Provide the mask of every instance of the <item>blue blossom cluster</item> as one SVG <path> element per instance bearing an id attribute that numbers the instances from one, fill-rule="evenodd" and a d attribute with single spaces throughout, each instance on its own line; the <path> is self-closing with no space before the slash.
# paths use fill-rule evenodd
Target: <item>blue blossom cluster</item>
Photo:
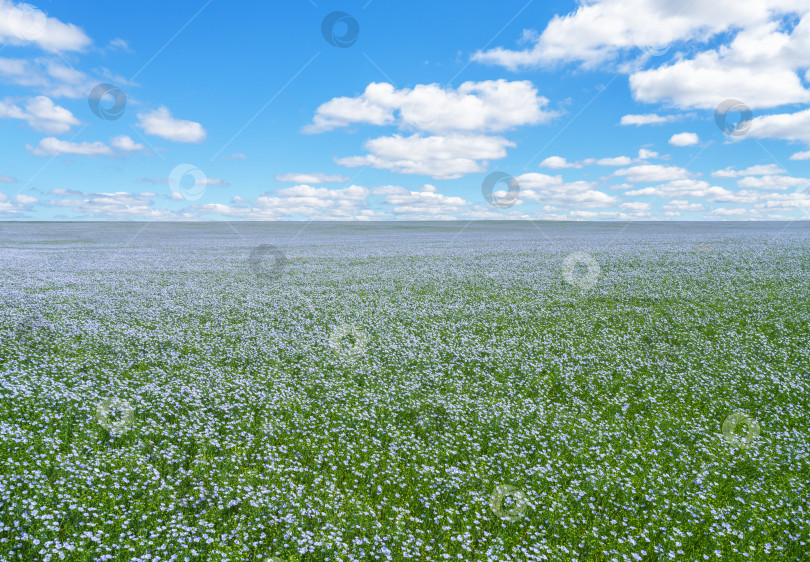
<path id="1" fill-rule="evenodd" d="M 7 224 L 2 227 L 0 331 L 0 560 L 354 560 L 800 560 L 810 549 L 809 303 L 807 226 L 522 223 L 318 224 Z M 269 283 L 253 249 L 264 243 L 279 249 L 285 265 Z"/>

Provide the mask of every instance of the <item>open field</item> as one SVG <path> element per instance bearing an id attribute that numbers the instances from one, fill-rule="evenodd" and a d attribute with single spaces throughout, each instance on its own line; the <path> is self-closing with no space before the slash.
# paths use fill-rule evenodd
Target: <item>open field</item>
<path id="1" fill-rule="evenodd" d="M 803 560 L 810 547 L 810 225 L 804 224 L 457 223 L 115 224 L 0 223 L 2 306 L 0 313 L 0 560 Z"/>

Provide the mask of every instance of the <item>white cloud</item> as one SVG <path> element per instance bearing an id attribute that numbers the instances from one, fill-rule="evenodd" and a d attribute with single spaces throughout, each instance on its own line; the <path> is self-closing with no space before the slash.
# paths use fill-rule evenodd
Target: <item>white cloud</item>
<path id="1" fill-rule="evenodd" d="M 112 138 L 110 143 L 111 147 L 126 152 L 146 151 L 146 148 L 143 144 L 134 142 L 129 136 L 123 135 Z"/>
<path id="2" fill-rule="evenodd" d="M 669 144 L 675 146 L 683 147 L 684 146 L 690 146 L 698 144 L 699 138 L 696 133 L 686 132 L 681 133 L 673 134 L 669 140 Z"/>
<path id="3" fill-rule="evenodd" d="M 127 192 L 97 193 L 63 189 L 54 189 L 49 192 L 61 198 L 44 201 L 43 205 L 59 208 L 68 208 L 81 215 L 111 218 L 136 218 L 156 220 L 172 220 L 193 218 L 164 209 L 156 209 L 153 202 L 154 194 L 132 194 Z"/>
<path id="4" fill-rule="evenodd" d="M 587 158 L 581 162 L 568 162 L 564 157 L 556 156 L 552 156 L 545 159 L 539 166 L 552 169 L 577 168 L 581 168 L 585 166 L 599 165 L 600 166 L 625 166 L 631 164 L 633 160 L 626 156 L 622 156 L 603 158 Z"/>
<path id="5" fill-rule="evenodd" d="M 642 148 L 638 152 L 638 158 L 643 160 L 655 158 L 658 158 L 659 156 L 658 152 Z"/>
<path id="6" fill-rule="evenodd" d="M 732 216 L 741 216 L 752 215 L 756 216 L 760 213 L 757 211 L 752 209 L 740 208 L 718 208 L 713 210 L 708 214 L 711 216 L 721 216 L 725 217 Z"/>
<path id="7" fill-rule="evenodd" d="M 466 174 L 486 171 L 486 161 L 506 157 L 506 147 L 515 145 L 502 137 L 492 136 L 456 134 L 445 136 L 432 136 L 424 137 L 418 134 L 407 137 L 397 135 L 372 139 L 365 142 L 364 146 L 371 154 L 338 159 L 336 163 L 349 167 L 369 166 L 406 174 L 422 174 L 431 176 L 437 179 L 454 179 Z"/>
<path id="8" fill-rule="evenodd" d="M 27 210 L 35 203 L 39 201 L 36 197 L 29 196 L 24 194 L 20 194 L 10 199 L 6 194 L 0 192 L 0 215 L 14 215 Z"/>
<path id="9" fill-rule="evenodd" d="M 685 200 L 671 200 L 661 208 L 665 210 L 673 211 L 696 212 L 705 210 L 703 203 L 695 203 Z M 676 216 L 681 216 L 678 212 Z"/>
<path id="10" fill-rule="evenodd" d="M 635 211 L 649 211 L 651 207 L 651 203 L 639 202 L 625 202 L 620 205 L 620 208 Z"/>
<path id="11" fill-rule="evenodd" d="M 0 183 L 16 183 L 17 179 L 13 177 L 0 174 Z"/>
<path id="12" fill-rule="evenodd" d="M 666 0 L 591 0 L 581 3 L 575 12 L 553 18 L 541 33 L 524 32 L 524 40 L 533 44 L 529 49 L 511 50 L 500 47 L 475 54 L 473 60 L 500 65 L 512 70 L 570 62 L 581 63 L 585 69 L 614 64 L 621 71 L 630 74 L 630 87 L 635 100 L 650 103 L 665 102 L 675 107 L 713 109 L 724 99 L 739 99 L 752 108 L 775 107 L 779 105 L 810 102 L 810 91 L 803 84 L 801 75 L 806 74 L 810 63 L 810 7 L 805 0 L 750 0 L 743 2 L 732 0 L 684 3 L 676 8 Z M 650 47 L 663 47 L 654 54 L 668 52 L 668 56 L 652 57 L 647 53 Z M 792 30 L 784 25 L 785 18 L 801 18 Z M 709 41 L 720 39 L 718 48 L 706 49 Z M 688 42 L 690 48 L 685 52 L 679 48 Z M 689 52 L 697 52 L 692 58 L 686 58 Z"/>
<path id="13" fill-rule="evenodd" d="M 632 163 L 632 159 L 626 156 L 620 156 L 616 157 L 604 158 L 596 159 L 590 158 L 583 161 L 584 165 L 590 165 L 595 164 L 601 166 L 624 166 L 628 165 Z"/>
<path id="14" fill-rule="evenodd" d="M 554 16 L 542 33 L 524 32 L 523 41 L 534 43 L 531 48 L 519 51 L 508 50 L 500 47 L 475 54 L 472 60 L 500 65 L 513 70 L 526 67 L 547 66 L 562 62 L 580 62 L 588 68 L 614 58 L 622 52 L 641 53 L 650 44 L 665 43 L 668 38 L 674 43 L 690 41 L 701 43 L 722 32 L 762 24 L 789 11 L 806 10 L 806 4 L 798 0 L 773 1 L 755 0 L 740 3 L 733 0 L 719 0 L 710 3 L 696 2 L 675 6 L 665 0 L 593 0 L 580 4 L 576 11 L 563 16 Z"/>
<path id="15" fill-rule="evenodd" d="M 34 156 L 80 155 L 92 157 L 99 156 L 108 156 L 114 154 L 111 148 L 102 142 L 83 142 L 77 143 L 58 139 L 54 137 L 48 137 L 41 140 L 37 146 L 26 145 L 26 147 Z"/>
<path id="16" fill-rule="evenodd" d="M 732 197 L 735 193 L 718 186 L 712 186 L 707 182 L 701 180 L 689 179 L 679 179 L 670 181 L 659 185 L 625 192 L 625 196 L 657 196 L 662 198 L 675 199 L 692 199 L 706 197 Z"/>
<path id="17" fill-rule="evenodd" d="M 7 45 L 35 45 L 46 51 L 56 53 L 67 51 L 83 51 L 91 44 L 90 38 L 78 27 L 72 24 L 66 24 L 55 18 L 50 17 L 38 8 L 24 3 L 17 3 L 7 0 L 0 0 L 0 43 Z"/>
<path id="18" fill-rule="evenodd" d="M 578 210 L 569 212 L 568 216 L 558 217 L 571 220 L 636 220 L 650 216 L 646 211 L 634 211 L 630 214 L 618 211 L 591 211 Z"/>
<path id="19" fill-rule="evenodd" d="M 781 175 L 763 175 L 761 176 L 754 176 L 744 177 L 738 181 L 738 186 L 742 188 L 749 188 L 771 190 L 784 190 L 810 184 L 810 179 Z"/>
<path id="20" fill-rule="evenodd" d="M 156 110 L 149 112 L 138 113 L 139 123 L 136 125 L 143 129 L 145 133 L 176 142 L 193 143 L 201 143 L 206 139 L 207 133 L 200 123 L 184 120 L 174 118 L 167 107 L 161 106 Z"/>
<path id="21" fill-rule="evenodd" d="M 23 108 L 9 101 L 0 101 L 0 118 L 10 118 L 24 120 L 35 130 L 49 134 L 62 134 L 68 132 L 72 127 L 81 123 L 69 110 L 55 104 L 50 98 L 43 96 L 37 96 L 26 100 Z"/>
<path id="22" fill-rule="evenodd" d="M 594 188 L 594 184 L 586 181 L 565 182 L 561 175 L 553 176 L 537 173 L 526 173 L 515 178 L 520 186 L 519 199 L 530 199 L 548 205 L 555 205 L 566 208 L 589 207 L 606 207 L 615 204 L 619 201 L 616 197 L 604 193 Z"/>
<path id="23" fill-rule="evenodd" d="M 275 177 L 277 181 L 307 184 L 334 183 L 341 183 L 350 181 L 350 178 L 340 175 L 329 175 L 322 173 L 290 173 L 286 174 L 280 174 Z"/>
<path id="24" fill-rule="evenodd" d="M 470 204 L 461 197 L 449 197 L 435 191 L 435 187 L 426 184 L 420 191 L 413 191 L 403 190 L 404 192 L 390 194 L 385 197 L 384 204 L 394 205 L 392 212 L 396 215 L 414 215 L 427 216 L 448 215 L 466 211 Z"/>
<path id="25" fill-rule="evenodd" d="M 810 108 L 791 114 L 774 114 L 755 117 L 750 121 L 750 127 L 745 136 L 764 138 L 774 138 L 795 141 L 800 141 L 810 145 Z"/>
<path id="26" fill-rule="evenodd" d="M 190 210 L 201 215 L 209 215 L 216 214 L 224 216 L 256 220 L 272 220 L 286 218 L 304 217 L 314 220 L 368 220 L 381 217 L 381 214 L 368 208 L 365 202 L 370 193 L 367 188 L 355 185 L 340 189 L 317 188 L 307 185 L 300 185 L 278 190 L 274 195 L 262 195 L 251 202 L 240 197 L 234 198 L 233 205 L 216 203 L 194 206 Z"/>
<path id="27" fill-rule="evenodd" d="M 555 169 L 574 168 L 580 168 L 583 166 L 578 163 L 569 163 L 564 157 L 556 156 L 550 156 L 542 161 L 540 164 L 540 167 Z"/>
<path id="28" fill-rule="evenodd" d="M 539 95 L 534 85 L 528 81 L 507 81 L 502 79 L 482 82 L 465 82 L 456 89 L 446 89 L 436 84 L 418 85 L 413 88 L 397 89 L 386 83 L 370 83 L 363 94 L 353 98 L 345 97 L 335 98 L 323 104 L 318 108 L 312 124 L 304 128 L 305 132 L 318 133 L 357 123 L 376 125 L 397 125 L 403 129 L 441 134 L 456 133 L 486 133 L 501 132 L 525 125 L 545 123 L 557 114 L 544 109 L 549 100 Z"/>
<path id="29" fill-rule="evenodd" d="M 653 125 L 666 123 L 674 121 L 678 118 L 672 115 L 662 116 L 652 113 L 654 114 L 630 114 L 622 116 L 620 122 L 621 125 L 634 125 L 638 126 L 643 125 Z"/>
<path id="30" fill-rule="evenodd" d="M 657 102 L 667 101 L 681 108 L 687 107 L 713 109 L 724 99 L 738 99 L 752 109 L 774 107 L 785 104 L 810 102 L 810 90 L 805 88 L 799 75 L 800 71 L 810 66 L 810 55 L 807 51 L 810 41 L 810 11 L 807 4 L 797 3 L 793 6 L 769 6 L 773 11 L 764 19 L 751 22 L 738 31 L 731 42 L 713 50 L 701 52 L 691 59 L 681 59 L 671 64 L 637 72 L 630 77 L 630 86 L 636 101 Z M 785 31 L 780 20 L 786 11 L 804 14 L 792 32 Z M 763 9 L 767 3 L 756 2 L 751 5 Z"/>
<path id="31" fill-rule="evenodd" d="M 28 144 L 26 147 L 31 154 L 38 156 L 76 155 L 93 157 L 100 156 L 127 156 L 137 152 L 148 152 L 147 147 L 142 144 L 134 142 L 131 138 L 124 134 L 111 138 L 109 146 L 102 141 L 90 142 L 75 142 L 58 139 L 54 137 L 43 138 L 35 148 Z"/>
<path id="32" fill-rule="evenodd" d="M 755 165 L 741 170 L 737 170 L 732 167 L 728 167 L 724 169 L 711 172 L 712 177 L 733 178 L 745 176 L 766 175 L 780 174 L 785 173 L 785 170 L 775 164 L 767 164 L 765 165 Z"/>
<path id="33" fill-rule="evenodd" d="M 99 81 L 68 65 L 62 59 L 47 57 L 40 57 L 29 59 L 12 59 L 0 57 L 0 78 L 13 84 L 32 89 L 40 93 L 56 98 L 85 98 Z M 120 77 L 110 75 L 109 72 L 102 72 L 106 81 L 122 85 L 129 84 L 126 80 Z"/>
<path id="34" fill-rule="evenodd" d="M 673 65 L 636 73 L 630 77 L 630 84 L 634 99 L 647 103 L 668 102 L 682 108 L 715 109 L 724 99 L 738 99 L 751 108 L 764 108 L 810 101 L 810 91 L 805 90 L 795 72 L 791 70 L 773 68 L 767 71 L 742 65 L 737 67 L 723 63 L 710 53 L 704 53 L 693 60 L 679 61 Z"/>
<path id="35" fill-rule="evenodd" d="M 802 151 L 795 153 L 794 154 L 790 156 L 790 160 L 806 160 L 810 159 L 810 150 L 806 151 Z"/>
<path id="36" fill-rule="evenodd" d="M 618 170 L 613 174 L 617 176 L 625 176 L 627 181 L 636 183 L 641 182 L 661 182 L 685 179 L 692 175 L 684 168 L 673 166 L 667 166 L 655 164 L 644 164 Z"/>

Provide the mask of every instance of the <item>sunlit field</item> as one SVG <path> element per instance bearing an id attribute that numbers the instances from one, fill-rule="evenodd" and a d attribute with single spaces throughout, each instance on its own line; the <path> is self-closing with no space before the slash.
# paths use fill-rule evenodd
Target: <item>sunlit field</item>
<path id="1" fill-rule="evenodd" d="M 2 293 L 0 367 L 0 560 L 194 560 L 309 561 L 336 560 L 805 560 L 810 549 L 810 225 L 802 224 L 455 223 L 279 224 L 0 224 Z"/>

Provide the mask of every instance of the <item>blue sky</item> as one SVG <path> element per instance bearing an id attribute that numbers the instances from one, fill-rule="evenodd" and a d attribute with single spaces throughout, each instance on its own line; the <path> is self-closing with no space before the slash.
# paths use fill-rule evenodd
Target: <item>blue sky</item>
<path id="1" fill-rule="evenodd" d="M 211 0 L 100 5 L 88 2 L 23 4 L 0 0 L 0 217 L 5 220 L 389 220 L 456 219 L 685 220 L 797 220 L 810 215 L 810 39 L 810 6 L 804 1 L 673 3 L 662 0 L 595 0 L 588 2 L 453 3 L 301 0 L 243 5 Z M 481 187 L 501 173 L 488 199 Z"/>

